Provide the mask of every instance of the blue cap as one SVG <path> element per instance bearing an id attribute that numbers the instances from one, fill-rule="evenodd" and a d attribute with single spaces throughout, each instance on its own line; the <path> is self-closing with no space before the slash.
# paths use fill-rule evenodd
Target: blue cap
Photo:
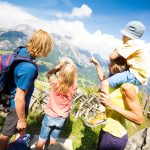
<path id="1" fill-rule="evenodd" d="M 124 28 L 120 31 L 123 35 L 128 37 L 132 39 L 137 39 L 141 38 L 144 33 L 145 29 L 145 27 L 143 23 L 138 21 L 130 21 L 126 26 L 125 28 Z"/>

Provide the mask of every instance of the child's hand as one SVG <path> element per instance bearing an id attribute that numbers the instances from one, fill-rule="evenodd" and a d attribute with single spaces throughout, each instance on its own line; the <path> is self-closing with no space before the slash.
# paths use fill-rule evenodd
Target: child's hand
<path id="1" fill-rule="evenodd" d="M 90 58 L 90 63 L 94 63 L 92 64 L 98 65 L 100 63 L 93 57 Z"/>
<path id="2" fill-rule="evenodd" d="M 48 75 L 48 79 L 49 79 L 51 75 L 56 74 L 59 70 L 60 72 L 60 69 L 65 65 L 63 64 L 58 64 L 57 66 L 49 71 L 47 75 Z"/>
<path id="3" fill-rule="evenodd" d="M 59 71 L 65 64 L 63 63 L 58 64 L 55 68 L 55 69 Z"/>

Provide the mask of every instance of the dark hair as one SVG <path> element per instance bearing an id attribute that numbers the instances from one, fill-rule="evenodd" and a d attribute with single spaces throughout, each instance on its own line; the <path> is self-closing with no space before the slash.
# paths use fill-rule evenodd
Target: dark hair
<path id="1" fill-rule="evenodd" d="M 121 56 L 119 57 L 114 60 L 110 60 L 109 67 L 109 71 L 110 75 L 114 75 L 114 74 L 122 72 L 129 69 L 129 66 L 127 64 L 126 59 Z"/>

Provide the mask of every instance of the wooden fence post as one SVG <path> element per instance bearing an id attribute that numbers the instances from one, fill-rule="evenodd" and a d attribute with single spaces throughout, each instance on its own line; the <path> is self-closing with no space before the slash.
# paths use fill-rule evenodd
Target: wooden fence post
<path id="1" fill-rule="evenodd" d="M 142 104 L 142 108 L 145 116 L 149 117 L 150 113 L 150 96 L 148 94 L 144 93 L 143 92 Z"/>

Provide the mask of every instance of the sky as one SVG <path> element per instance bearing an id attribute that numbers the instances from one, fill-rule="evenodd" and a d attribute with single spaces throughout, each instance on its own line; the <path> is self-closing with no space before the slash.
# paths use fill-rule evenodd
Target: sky
<path id="1" fill-rule="evenodd" d="M 137 20 L 142 22 L 146 27 L 146 29 L 142 39 L 146 42 L 150 48 L 150 0 L 85 0 L 23 0 L 0 0 L 0 28 L 6 28 L 20 24 L 27 24 L 32 25 L 35 29 L 41 28 L 47 31 L 47 32 L 57 34 L 63 37 L 67 37 L 67 39 L 71 44 L 80 49 L 87 50 L 93 53 L 99 53 L 102 57 L 107 58 L 109 53 L 118 45 L 120 44 L 121 35 L 120 30 L 125 27 L 128 22 L 133 20 Z"/>

